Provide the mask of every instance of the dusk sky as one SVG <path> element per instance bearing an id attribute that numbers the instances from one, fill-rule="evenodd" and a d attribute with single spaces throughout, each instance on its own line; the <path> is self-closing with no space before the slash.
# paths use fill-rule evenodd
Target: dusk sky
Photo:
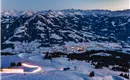
<path id="1" fill-rule="evenodd" d="M 82 9 L 86 10 L 90 9 L 88 10 L 93 9 L 101 9 L 116 10 L 129 9 L 130 3 L 129 0 L 1 0 L 2 6 L 2 10 L 41 10 L 39 11 L 44 10 L 50 10 L 48 9 L 55 10 L 70 9 L 74 8 L 75 9 Z"/>

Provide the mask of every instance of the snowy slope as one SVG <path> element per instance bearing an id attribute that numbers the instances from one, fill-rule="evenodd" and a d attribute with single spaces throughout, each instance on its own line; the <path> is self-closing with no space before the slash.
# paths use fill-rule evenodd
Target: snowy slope
<path id="1" fill-rule="evenodd" d="M 119 76 L 119 75 L 121 72 L 116 71 L 116 72 L 104 67 L 103 69 L 94 69 L 94 66 L 90 65 L 91 64 L 84 61 L 78 61 L 76 60 L 70 61 L 69 62 L 67 58 L 55 58 L 51 60 L 53 61 L 47 60 L 43 60 L 43 55 L 35 54 L 29 54 L 25 53 L 23 54 L 22 52 L 22 54 L 11 56 L 4 56 L 0 57 L 2 58 L 2 66 L 8 66 L 9 63 L 18 60 L 16 61 L 20 61 L 33 64 L 37 65 L 42 67 L 42 71 L 38 72 L 40 73 L 22 74 L 10 74 L 4 73 L 0 74 L 2 75 L 1 79 L 4 80 L 104 80 L 102 79 L 107 80 L 128 80 Z M 89 77 L 89 73 L 92 71 L 96 72 L 95 73 L 95 77 Z M 60 70 L 60 68 L 64 68 L 66 67 L 70 67 L 70 70 L 68 71 L 64 71 Z M 74 66 L 77 66 L 77 70 L 74 69 Z M 40 57 L 37 57 L 38 56 Z"/>
<path id="2" fill-rule="evenodd" d="M 2 36 L 1 39 L 2 49 L 11 48 L 15 51 L 22 52 L 20 48 L 26 47 L 25 49 L 29 52 L 36 51 L 33 49 L 37 49 L 39 47 L 54 47 L 55 45 L 59 46 L 67 44 L 65 42 L 83 43 L 86 42 L 107 42 L 121 44 L 123 41 L 123 44 L 127 44 L 128 46 L 128 40 L 130 33 L 130 21 L 129 23 L 130 16 L 129 14 L 130 10 L 117 11 L 99 10 L 80 10 L 66 9 L 68 10 L 52 11 L 53 10 L 45 11 L 40 11 L 36 12 L 32 11 L 2 11 L 1 20 L 1 32 Z M 32 47 L 35 46 L 37 47 Z"/>

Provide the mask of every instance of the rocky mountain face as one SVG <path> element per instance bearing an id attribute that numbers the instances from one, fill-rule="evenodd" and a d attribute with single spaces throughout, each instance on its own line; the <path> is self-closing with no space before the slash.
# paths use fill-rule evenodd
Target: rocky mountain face
<path id="1" fill-rule="evenodd" d="M 21 42 L 27 43 L 31 43 L 33 40 L 35 43 L 39 43 L 39 46 L 45 47 L 49 47 L 57 44 L 58 45 L 64 45 L 65 42 L 69 42 L 70 41 L 78 43 L 83 42 L 89 42 L 93 41 L 102 42 L 122 42 L 120 41 L 128 42 L 130 35 L 130 10 L 119 11 L 99 10 L 75 10 L 71 9 L 73 10 L 69 10 L 51 11 L 53 10 L 45 11 L 40 11 L 36 12 L 32 11 L 2 11 L 1 18 L 1 41 L 2 47 L 0 48 L 4 49 L 9 47 L 14 48 L 14 44 Z"/>

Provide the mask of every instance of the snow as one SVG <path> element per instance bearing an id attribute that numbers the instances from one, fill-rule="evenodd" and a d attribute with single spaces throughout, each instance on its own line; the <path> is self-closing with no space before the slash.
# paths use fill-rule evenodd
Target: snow
<path id="1" fill-rule="evenodd" d="M 115 27 L 116 26 L 114 21 L 111 22 L 113 27 Z"/>
<path id="2" fill-rule="evenodd" d="M 123 24 L 119 24 L 119 26 L 123 26 L 127 24 L 128 23 L 121 23 Z"/>
<path id="3" fill-rule="evenodd" d="M 33 14 L 33 12 L 29 11 L 25 11 L 21 14 L 28 16 L 32 16 Z"/>
<path id="4" fill-rule="evenodd" d="M 37 26 L 37 30 L 38 29 L 42 31 L 44 31 L 44 27 Z"/>
<path id="5" fill-rule="evenodd" d="M 65 15 L 63 13 L 59 11 L 58 14 L 61 15 Z"/>
<path id="6" fill-rule="evenodd" d="M 39 35 L 43 38 L 45 38 L 45 34 L 41 34 Z"/>
<path id="7" fill-rule="evenodd" d="M 121 51 L 130 54 L 127 51 L 129 50 L 126 48 L 122 48 L 122 46 L 121 45 L 117 43 L 103 42 L 90 41 L 90 42 L 77 43 L 72 41 L 65 42 L 65 45 L 60 46 L 57 44 L 51 46 L 53 47 L 40 47 L 41 43 L 41 42 L 38 41 L 40 40 L 36 40 L 29 42 L 21 42 L 15 41 L 17 42 L 12 42 L 7 40 L 5 44 L 14 44 L 14 49 L 10 50 L 12 51 L 10 52 L 17 53 L 24 52 L 22 53 L 28 52 L 33 53 L 52 52 L 63 52 L 72 53 L 74 52 L 79 53 L 83 52 L 87 50 L 113 50 L 111 51 L 118 50 L 123 50 Z M 55 34 L 54 34 L 50 36 L 52 37 L 50 38 L 58 39 L 56 40 L 60 40 L 63 38 Z M 44 34 L 40 34 L 40 35 L 43 39 L 45 38 Z M 11 51 L 7 49 L 5 49 L 3 50 L 2 51 L 6 52 L 5 51 L 9 52 Z M 48 44 L 47 42 L 46 44 Z M 80 52 L 79 50 L 80 48 Z"/>
<path id="8" fill-rule="evenodd" d="M 14 41 L 16 42 L 6 41 L 6 44 L 14 44 L 14 49 L 11 49 L 11 52 L 8 48 L 3 50 L 1 51 L 8 52 L 16 53 L 25 52 L 32 52 L 30 53 L 37 52 L 38 54 L 39 50 L 38 48 L 41 44 L 41 42 L 40 44 L 38 40 L 34 40 L 34 41 L 29 42 L 31 43 L 26 42 L 22 42 Z"/>
<path id="9" fill-rule="evenodd" d="M 2 73 L 1 76 L 2 74 L 2 80 L 44 80 L 42 79 L 47 80 L 125 80 L 125 79 L 119 76 L 118 75 L 122 72 L 113 71 L 108 68 L 98 69 L 94 69 L 92 65 L 89 65 L 91 64 L 84 61 L 78 61 L 76 60 L 70 61 L 69 62 L 67 58 L 55 58 L 50 61 L 51 60 L 43 60 L 43 55 L 39 53 L 35 54 L 22 53 L 18 55 L 8 56 L 1 56 L 2 62 L 1 66 L 2 65 L 4 67 L 8 67 L 10 63 L 16 61 L 14 62 L 19 62 L 19 61 L 27 63 L 34 64 L 38 66 L 41 66 L 42 69 L 41 72 L 37 73 L 29 74 L 6 74 Z M 89 77 L 89 73 L 91 72 L 94 71 L 95 73 L 95 77 Z M 63 71 L 59 69 L 61 68 L 67 68 L 65 67 L 70 67 L 70 70 L 66 71 Z M 74 69 L 74 66 L 78 67 L 77 68 L 77 70 Z"/>
<path id="10" fill-rule="evenodd" d="M 97 80 L 113 80 L 112 76 L 103 76 L 105 77 L 100 78 L 102 77 L 95 77 L 92 79 Z"/>
<path id="11" fill-rule="evenodd" d="M 21 38 L 23 36 L 21 35 L 15 35 L 12 37 L 16 37 Z"/>
<path id="12" fill-rule="evenodd" d="M 80 38 L 81 38 L 81 37 L 75 34 L 70 34 L 67 36 L 74 38 L 72 39 Z"/>
<path id="13" fill-rule="evenodd" d="M 45 26 L 47 24 L 42 23 L 39 19 L 37 23 L 39 26 Z"/>
<path id="14" fill-rule="evenodd" d="M 102 53 L 91 54 L 94 55 L 105 56 L 113 56 L 111 54 L 100 52 Z"/>
<path id="15" fill-rule="evenodd" d="M 11 48 L 8 48 L 1 50 L 1 52 L 12 52 L 14 50 Z"/>
<path id="16" fill-rule="evenodd" d="M 129 17 L 128 22 L 130 22 L 130 18 Z"/>
<path id="17" fill-rule="evenodd" d="M 58 39 L 59 39 L 59 40 L 63 38 L 58 35 L 54 33 L 51 35 L 51 38 Z"/>
<path id="18" fill-rule="evenodd" d="M 21 74 L 2 74 L 2 80 L 126 80 L 118 75 L 122 72 L 118 72 L 113 71 L 110 69 L 105 67 L 102 69 L 94 69 L 94 66 L 90 65 L 91 64 L 84 61 L 79 61 L 75 60 L 71 61 L 68 61 L 68 58 L 62 58 L 64 57 L 59 58 L 55 58 L 51 60 L 53 61 L 47 60 L 43 60 L 44 54 L 42 54 L 40 53 L 47 52 L 59 52 L 74 53 L 79 53 L 83 52 L 87 50 L 116 50 L 120 49 L 124 52 L 130 51 L 129 46 L 126 46 L 129 48 L 122 48 L 122 46 L 118 43 L 105 42 L 101 42 L 91 41 L 82 43 L 69 42 L 65 42 L 65 45 L 61 46 L 55 45 L 51 47 L 41 47 L 41 43 L 39 40 L 35 40 L 30 42 L 17 42 L 19 41 L 12 42 L 9 40 L 13 37 L 11 37 L 4 43 L 9 44 L 14 44 L 14 49 L 10 48 L 7 48 L 3 50 L 0 51 L 4 52 L 8 52 L 17 53 L 16 55 L 8 56 L 1 56 L 2 63 L 2 67 L 8 67 L 12 61 L 20 61 L 32 63 L 42 67 L 44 71 L 39 72 L 41 73 L 29 74 L 25 74 L 27 75 Z M 50 24 L 55 27 L 57 27 L 57 25 L 54 25 L 51 19 L 47 19 L 39 14 L 32 17 L 28 20 L 25 22 L 23 26 L 18 26 L 17 30 L 16 28 L 14 35 L 12 36 L 15 37 L 21 38 L 22 36 L 18 34 L 25 32 L 23 33 L 26 34 L 25 31 L 26 30 L 24 25 L 27 25 L 29 22 L 30 21 L 38 16 L 39 17 L 44 19 L 46 23 Z M 57 13 L 55 12 L 50 13 L 49 17 L 60 17 L 63 15 L 80 15 L 82 16 L 84 12 L 73 11 L 71 12 L 66 13 L 62 11 L 58 11 Z M 63 33 L 73 33 L 68 35 L 68 36 L 74 38 L 78 42 L 78 39 L 83 38 L 77 35 L 75 30 L 70 31 L 64 30 Z M 43 21 L 38 20 L 37 24 L 36 22 L 37 27 L 35 27 L 39 30 L 44 31 L 44 26 L 48 26 L 45 24 L 41 22 Z M 81 32 L 82 35 L 88 37 L 95 38 L 95 36 L 98 38 L 105 38 L 107 37 L 96 36 L 98 35 L 93 36 L 93 33 L 85 32 Z M 64 39 L 62 37 L 54 33 L 50 37 L 58 40 Z M 7 18 L 10 15 L 16 15 L 18 14 L 14 11 L 8 11 L 3 13 L 6 15 L 8 15 Z M 110 54 L 106 53 L 95 53 L 97 54 L 92 54 L 94 55 L 107 56 L 111 56 Z M 96 72 L 95 73 L 95 77 L 91 78 L 89 77 L 89 73 L 92 71 Z M 28 16 L 32 16 L 34 12 L 30 12 L 26 11 L 28 12 L 22 12 Z M 62 71 L 58 69 L 62 68 L 67 68 L 65 67 L 70 67 L 70 70 L 68 71 Z M 123 26 L 129 23 L 123 23 L 118 25 L 117 26 Z M 74 22 L 77 22 L 79 18 L 75 17 L 72 19 L 76 21 Z M 112 26 L 116 26 L 114 20 L 111 22 Z M 84 28 L 84 30 L 91 30 L 91 26 L 87 27 L 89 28 Z M 41 33 L 42 34 L 39 34 L 44 40 L 45 36 L 45 35 Z M 79 48 L 83 48 L 83 51 L 78 51 L 77 48 Z M 96 17 L 98 16 L 95 13 L 91 14 Z M 9 24 L 7 24 L 6 27 L 7 30 L 9 28 Z M 101 31 L 107 31 L 107 29 L 103 28 L 105 29 L 101 29 Z M 77 70 L 74 70 L 74 66 L 77 66 Z M 11 19 L 5 19 L 4 22 L 5 22 Z M 65 20 L 66 23 L 69 23 L 67 22 L 69 21 Z M 130 22 L 130 19 L 128 19 L 128 22 Z M 73 26 L 77 26 L 75 23 Z M 119 58 L 121 57 L 117 56 L 115 57 Z M 57 16 L 52 16 L 55 14 Z M 72 48 L 76 48 L 77 49 L 74 49 Z M 92 21 L 92 19 L 89 20 Z M 7 38 L 5 37 L 4 37 L 5 39 Z M 47 43 L 46 43 L 44 44 L 49 44 Z M 87 16 L 86 12 L 85 13 Z"/>
<path id="19" fill-rule="evenodd" d="M 25 30 L 24 31 L 24 26 L 20 26 L 22 27 L 19 27 L 16 29 L 14 34 L 18 34 L 24 32 Z"/>
<path id="20" fill-rule="evenodd" d="M 6 27 L 7 30 L 9 28 L 9 24 L 7 24 Z"/>
<path id="21" fill-rule="evenodd" d="M 108 29 L 101 29 L 101 31 L 108 31 Z"/>

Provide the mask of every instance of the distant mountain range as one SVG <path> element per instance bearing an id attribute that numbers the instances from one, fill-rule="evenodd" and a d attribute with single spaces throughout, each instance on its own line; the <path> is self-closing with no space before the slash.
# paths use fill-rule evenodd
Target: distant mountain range
<path id="1" fill-rule="evenodd" d="M 130 10 L 115 11 L 103 10 L 82 10 L 66 9 L 68 10 L 63 10 L 51 11 L 53 10 L 45 11 L 12 11 L 14 10 L 6 11 L 2 11 L 1 14 L 1 42 L 2 46 L 1 48 L 3 49 L 11 47 L 12 48 L 16 47 L 16 44 L 20 42 L 23 43 L 30 43 L 34 40 L 34 43 L 38 43 L 38 46 L 47 47 L 49 47 L 55 45 L 64 45 L 65 42 L 69 42 L 70 41 L 78 43 L 83 42 L 89 42 L 93 41 L 102 42 L 114 42 L 119 43 L 123 41 L 124 43 L 130 42 Z"/>

